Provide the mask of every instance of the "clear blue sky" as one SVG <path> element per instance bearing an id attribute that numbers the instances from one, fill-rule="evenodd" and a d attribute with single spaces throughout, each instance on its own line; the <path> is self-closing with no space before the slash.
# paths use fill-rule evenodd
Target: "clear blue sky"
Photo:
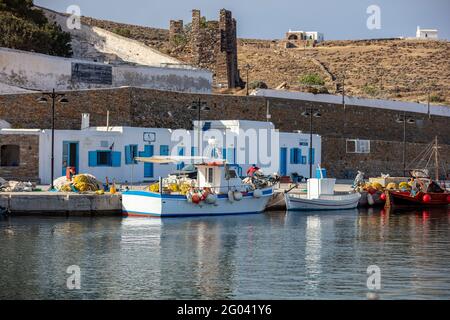
<path id="1" fill-rule="evenodd" d="M 57 0 L 35 0 L 35 4 L 65 12 L 68 5 L 77 4 L 81 9 L 81 15 L 120 22 L 155 27 L 168 28 L 169 19 L 183 19 L 185 23 L 190 22 L 191 10 L 198 7 L 209 20 L 217 19 L 219 9 L 224 8 L 231 10 L 238 23 L 238 36 L 246 38 L 276 39 L 281 38 L 288 29 L 310 31 L 319 31 L 324 33 L 326 39 L 352 39 L 407 36 L 415 36 L 417 24 L 423 28 L 435 28 L 439 30 L 439 38 L 444 39 L 450 39 L 450 0 L 304 0 Z M 381 29 L 369 30 L 365 24 L 369 15 L 365 12 L 369 5 L 378 5 L 381 10 Z"/>

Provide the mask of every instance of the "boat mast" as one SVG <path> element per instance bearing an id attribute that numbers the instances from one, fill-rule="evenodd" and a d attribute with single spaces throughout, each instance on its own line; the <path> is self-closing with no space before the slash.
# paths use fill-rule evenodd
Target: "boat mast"
<path id="1" fill-rule="evenodd" d="M 439 137 L 435 136 L 435 145 L 434 149 L 435 153 L 435 180 L 438 181 L 439 179 L 439 173 L 438 156 L 438 138 Z"/>

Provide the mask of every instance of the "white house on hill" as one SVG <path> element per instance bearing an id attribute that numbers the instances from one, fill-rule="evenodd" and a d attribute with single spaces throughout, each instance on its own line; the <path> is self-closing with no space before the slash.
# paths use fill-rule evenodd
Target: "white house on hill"
<path id="1" fill-rule="evenodd" d="M 421 39 L 428 39 L 437 40 L 438 38 L 438 30 L 436 29 L 421 29 L 419 25 L 418 27 L 417 25 L 416 38 Z"/>

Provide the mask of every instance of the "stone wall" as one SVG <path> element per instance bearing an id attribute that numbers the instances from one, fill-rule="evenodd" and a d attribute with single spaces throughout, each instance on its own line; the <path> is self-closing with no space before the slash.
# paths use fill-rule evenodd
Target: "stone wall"
<path id="1" fill-rule="evenodd" d="M 354 179 L 358 170 L 363 171 L 366 177 L 373 176 L 378 176 L 382 173 L 388 173 L 392 176 L 403 176 L 403 143 L 398 141 L 370 140 L 370 153 L 347 153 L 346 146 L 346 139 L 326 136 L 322 138 L 322 148 L 323 152 L 322 163 L 322 167 L 326 168 L 330 176 L 349 179 Z M 445 168 L 450 174 L 450 146 L 445 144 L 439 144 L 440 165 L 439 174 L 441 179 L 445 178 Z M 406 166 L 408 170 L 410 162 L 414 158 L 427 147 L 428 143 L 406 143 Z M 430 173 L 434 179 L 434 158 L 430 162 Z"/>
<path id="2" fill-rule="evenodd" d="M 70 102 L 64 106 L 56 105 L 56 129 L 79 129 L 81 124 L 81 113 L 89 113 L 91 126 L 106 126 L 106 111 L 110 110 L 110 125 L 191 129 L 197 113 L 186 108 L 199 99 L 208 103 L 211 110 L 202 114 L 202 120 L 249 120 L 266 121 L 266 111 L 268 102 L 272 121 L 279 130 L 289 132 L 299 130 L 309 133 L 309 118 L 301 115 L 302 112 L 311 108 L 321 113 L 321 118 L 313 118 L 313 132 L 323 136 L 323 161 L 328 170 L 338 178 L 351 177 L 354 170 L 361 169 L 367 173 L 374 174 L 401 171 L 403 131 L 403 125 L 396 122 L 398 112 L 394 110 L 367 107 L 347 106 L 344 113 L 342 105 L 328 103 L 256 96 L 244 96 L 209 94 L 195 94 L 137 88 L 110 89 L 74 91 L 65 93 Z M 51 105 L 44 105 L 37 103 L 38 94 L 0 95 L 0 118 L 10 123 L 13 128 L 49 128 L 51 124 Z M 416 124 L 407 124 L 406 129 L 408 160 L 437 136 L 444 149 L 450 147 L 450 134 L 449 117 L 433 115 L 430 120 L 426 114 L 409 112 L 408 114 L 416 119 Z M 371 139 L 371 154 L 349 154 L 345 153 L 346 139 Z M 450 165 L 450 155 L 446 150 L 441 159 Z M 410 143 L 420 143 L 417 147 L 410 149 Z"/>
<path id="3" fill-rule="evenodd" d="M 39 181 L 39 135 L 23 134 L 0 134 L 0 147 L 4 145 L 19 145 L 20 149 L 19 161 L 19 166 L 0 166 L 0 177 L 9 180 L 11 179 L 23 181 Z"/>

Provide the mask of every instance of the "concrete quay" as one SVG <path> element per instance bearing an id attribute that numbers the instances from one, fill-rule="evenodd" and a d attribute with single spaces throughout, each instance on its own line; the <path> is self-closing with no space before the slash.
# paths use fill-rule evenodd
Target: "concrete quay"
<path id="1" fill-rule="evenodd" d="M 54 192 L 44 192 L 4 192 L 0 193 L 0 207 L 1 211 L 10 215 L 31 215 L 86 216 L 96 216 L 121 215 L 121 194 L 103 194 L 105 195 Z"/>

